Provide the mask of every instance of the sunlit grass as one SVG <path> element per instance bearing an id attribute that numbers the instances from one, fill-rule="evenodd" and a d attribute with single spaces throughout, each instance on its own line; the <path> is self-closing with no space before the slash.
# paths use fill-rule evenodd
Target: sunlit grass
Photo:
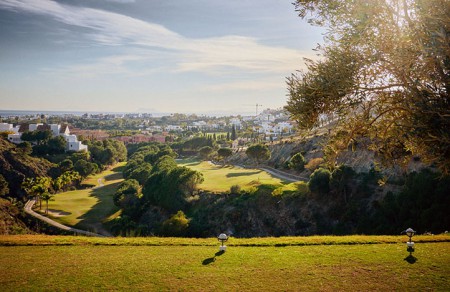
<path id="1" fill-rule="evenodd" d="M 121 173 L 117 171 L 126 163 L 119 163 L 113 169 L 104 171 L 88 178 L 82 183 L 94 185 L 97 187 L 87 189 L 64 192 L 55 195 L 53 200 L 49 202 L 49 216 L 60 223 L 71 226 L 76 226 L 83 229 L 91 230 L 95 226 L 109 218 L 113 218 L 118 209 L 113 203 L 112 196 L 115 192 L 119 183 L 123 180 Z M 100 178 L 104 186 L 99 188 L 98 181 Z"/>
<path id="2" fill-rule="evenodd" d="M 296 190 L 296 185 L 280 179 L 266 172 L 259 169 L 252 169 L 242 168 L 238 166 L 226 165 L 224 166 L 220 165 L 216 165 L 206 161 L 201 161 L 193 159 L 184 159 L 182 160 L 177 160 L 178 164 L 182 166 L 186 166 L 202 173 L 204 177 L 204 182 L 198 186 L 201 189 L 214 192 L 222 192 L 229 191 L 231 186 L 238 185 L 244 190 L 264 184 L 268 184 L 286 188 L 286 190 Z"/>
<path id="3" fill-rule="evenodd" d="M 450 258 L 448 236 L 415 237 L 416 249 L 414 255 L 416 262 L 412 264 L 405 260 L 408 255 L 405 244 L 405 236 L 381 237 L 335 237 L 285 238 L 251 239 L 251 243 L 262 245 L 243 246 L 247 239 L 229 239 L 227 252 L 218 254 L 218 244 L 216 238 L 202 239 L 147 238 L 141 239 L 37 236 L 37 240 L 30 236 L 0 237 L 0 245 L 9 245 L 13 242 L 21 242 L 20 246 L 0 246 L 0 286 L 3 291 L 34 291 L 38 290 L 61 291 L 107 290 L 170 291 L 355 291 L 382 291 L 409 290 L 422 291 L 426 290 L 449 291 Z M 35 244 L 40 240 L 58 242 L 59 245 L 45 246 L 24 246 L 28 243 Z M 289 242 L 299 242 L 303 240 L 312 244 L 291 246 L 283 244 Z M 427 239 L 435 241 L 439 239 L 448 242 L 421 243 Z M 354 241 L 370 242 L 373 244 L 356 244 Z M 331 244 L 332 240 L 343 244 Z M 394 240 L 391 244 L 381 242 Z M 147 244 L 130 244 L 139 242 Z"/>
<path id="4" fill-rule="evenodd" d="M 0 246 L 17 245 L 101 245 L 158 246 L 214 246 L 218 244 L 217 238 L 199 238 L 145 237 L 119 237 L 111 238 L 76 236 L 61 236 L 39 235 L 0 235 Z M 373 235 L 351 235 L 349 236 L 321 236 L 277 237 L 231 238 L 225 243 L 229 246 L 242 246 L 246 247 L 259 246 L 279 246 L 277 247 L 290 246 L 323 245 L 349 245 L 372 244 L 389 244 L 406 243 L 407 236 L 389 236 L 385 235 L 381 236 Z M 444 242 L 450 242 L 450 236 L 446 234 L 440 235 L 420 235 L 414 236 L 414 242 L 419 243 Z"/>
<path id="5" fill-rule="evenodd" d="M 83 184 L 93 185 L 95 186 L 99 186 L 99 179 L 105 185 L 105 181 L 104 177 L 112 176 L 122 170 L 122 169 L 126 164 L 126 162 L 120 162 L 110 169 L 108 169 L 97 174 L 89 176 L 84 180 L 83 179 Z"/>

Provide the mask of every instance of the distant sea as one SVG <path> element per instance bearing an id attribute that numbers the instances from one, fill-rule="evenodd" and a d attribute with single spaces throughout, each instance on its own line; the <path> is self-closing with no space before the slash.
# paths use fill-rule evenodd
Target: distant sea
<path id="1" fill-rule="evenodd" d="M 39 115 L 56 116 L 64 116 L 66 115 L 81 116 L 87 113 L 92 115 L 93 114 L 124 114 L 147 113 L 152 114 L 153 117 L 158 117 L 167 116 L 173 113 L 165 112 L 160 112 L 156 111 L 152 112 L 146 112 L 139 110 L 136 112 L 111 112 L 89 111 L 69 111 L 35 110 L 4 110 L 0 109 L 0 117 L 33 116 Z M 196 114 L 206 116 L 217 116 L 215 117 L 228 116 L 238 115 L 249 116 L 254 115 L 254 113 L 250 111 L 235 111 L 237 112 L 229 111 L 212 111 L 208 112 L 186 113 L 187 114 Z"/>
<path id="2" fill-rule="evenodd" d="M 42 114 L 50 116 L 60 116 L 69 115 L 80 116 L 86 113 L 91 114 L 122 114 L 124 113 L 112 112 L 102 112 L 82 111 L 84 112 L 78 111 L 51 111 L 39 110 L 35 111 L 17 110 L 1 110 L 0 108 L 0 117 L 19 116 L 31 116 L 42 115 Z"/>

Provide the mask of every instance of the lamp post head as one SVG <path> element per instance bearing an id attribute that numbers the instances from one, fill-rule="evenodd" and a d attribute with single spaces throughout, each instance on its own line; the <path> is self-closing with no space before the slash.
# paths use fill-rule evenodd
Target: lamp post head
<path id="1" fill-rule="evenodd" d="M 411 238 L 416 232 L 417 231 L 415 231 L 411 228 L 407 228 L 405 232 L 406 232 L 407 236 Z"/>
<path id="2" fill-rule="evenodd" d="M 228 236 L 226 234 L 222 233 L 218 236 L 218 240 L 223 242 L 228 240 Z"/>
<path id="3" fill-rule="evenodd" d="M 409 238 L 409 241 L 407 243 L 407 251 L 411 253 L 414 252 L 414 242 L 411 241 L 412 236 L 417 232 L 412 229 L 413 228 L 409 228 L 405 230 L 405 232 Z"/>
<path id="4" fill-rule="evenodd" d="M 224 242 L 228 240 L 228 236 L 224 233 L 222 233 L 217 237 L 220 242 L 221 242 L 220 251 L 224 252 L 226 250 L 226 246 L 224 246 Z"/>

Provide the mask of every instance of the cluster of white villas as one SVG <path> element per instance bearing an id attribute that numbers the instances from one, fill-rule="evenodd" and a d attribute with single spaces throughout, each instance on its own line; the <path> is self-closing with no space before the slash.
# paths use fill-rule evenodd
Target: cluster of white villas
<path id="1" fill-rule="evenodd" d="M 283 133 L 292 133 L 293 129 L 293 122 L 289 121 L 287 115 L 283 114 L 272 114 L 268 109 L 257 116 L 241 117 L 234 117 L 229 119 L 228 126 L 233 126 L 237 129 L 242 129 L 242 121 L 246 122 L 253 121 L 253 132 L 268 135 L 267 140 L 271 136 L 277 136 Z M 217 121 L 213 123 L 200 120 L 201 121 L 196 121 L 184 127 L 180 125 L 151 126 L 145 129 L 151 131 L 171 131 L 180 132 L 186 129 L 190 129 L 197 128 L 203 130 L 217 130 L 224 129 L 227 124 L 224 120 Z M 286 121 L 274 122 L 278 119 Z"/>
<path id="2" fill-rule="evenodd" d="M 21 139 L 22 134 L 27 131 L 46 130 L 51 130 L 53 137 L 61 136 L 67 141 L 66 147 L 66 151 L 87 151 L 88 147 L 87 145 L 82 144 L 82 142 L 78 140 L 76 135 L 71 135 L 68 125 L 52 124 L 44 124 L 40 123 L 34 124 L 24 124 L 13 126 L 14 124 L 0 123 L 0 132 L 14 132 L 8 135 L 8 140 L 13 143 L 18 144 L 23 142 Z"/>

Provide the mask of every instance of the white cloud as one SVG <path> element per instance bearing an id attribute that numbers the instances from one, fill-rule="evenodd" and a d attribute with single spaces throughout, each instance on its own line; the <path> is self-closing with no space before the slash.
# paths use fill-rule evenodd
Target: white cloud
<path id="1" fill-rule="evenodd" d="M 140 54 L 134 58 L 145 60 L 153 55 L 162 56 L 166 53 L 170 55 L 171 70 L 179 72 L 199 71 L 206 73 L 210 72 L 221 73 L 231 70 L 243 70 L 247 72 L 288 74 L 297 68 L 305 56 L 312 57 L 310 53 L 306 54 L 289 48 L 267 46 L 260 43 L 256 39 L 240 36 L 229 36 L 200 39 L 192 39 L 186 38 L 158 24 L 147 22 L 121 14 L 96 9 L 70 6 L 51 1 L 41 0 L 1 0 L 0 8 L 21 12 L 38 14 L 51 17 L 62 23 L 92 30 L 85 35 L 98 44 L 105 45 L 124 46 L 126 52 L 123 54 L 124 62 L 115 63 L 105 59 L 98 60 L 98 67 L 91 64 L 78 66 L 74 71 L 80 71 L 87 66 L 91 69 L 100 73 L 112 72 L 109 68 L 126 66 L 129 55 L 129 51 L 138 46 L 145 49 L 135 53 Z M 132 2 L 130 1 L 121 1 L 115 0 L 115 2 Z"/>
<path id="2" fill-rule="evenodd" d="M 129 3 L 133 3 L 136 1 L 134 0 L 105 0 L 109 2 L 114 2 L 124 4 Z"/>
<path id="3" fill-rule="evenodd" d="M 201 89 L 207 92 L 222 92 L 227 91 L 225 92 L 236 91 L 240 92 L 243 91 L 254 91 L 252 92 L 260 91 L 264 91 L 277 89 L 284 88 L 283 77 L 279 80 L 272 78 L 262 78 L 258 80 L 251 79 L 253 80 L 233 81 L 225 83 L 210 85 L 204 85 Z"/>

